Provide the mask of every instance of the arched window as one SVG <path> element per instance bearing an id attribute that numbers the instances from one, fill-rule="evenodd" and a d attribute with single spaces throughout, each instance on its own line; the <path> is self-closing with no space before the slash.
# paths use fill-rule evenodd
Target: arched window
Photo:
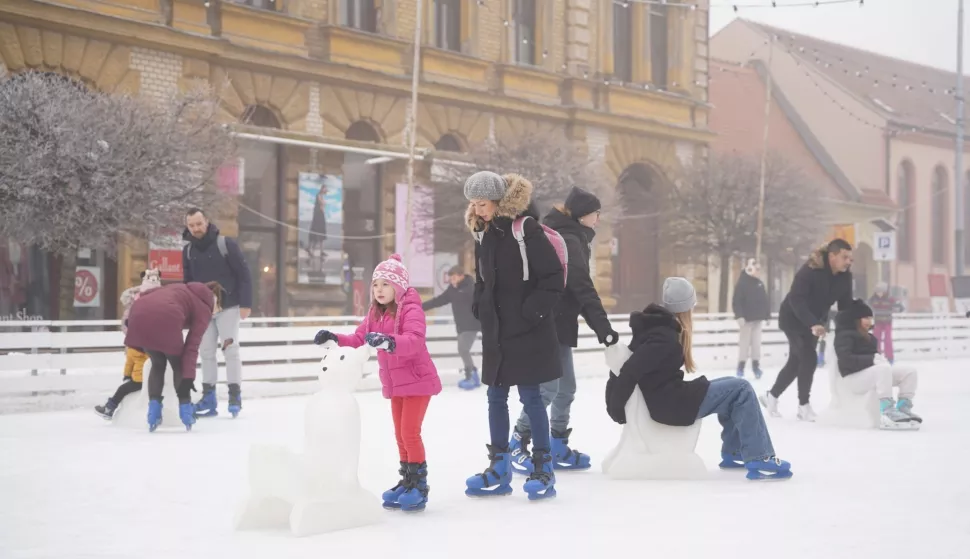
<path id="1" fill-rule="evenodd" d="M 461 142 L 452 134 L 444 134 L 435 144 L 435 149 L 439 151 L 460 152 L 462 151 Z"/>
<path id="2" fill-rule="evenodd" d="M 896 202 L 899 208 L 897 227 L 898 258 L 902 261 L 912 261 L 913 230 L 915 214 L 915 200 L 913 196 L 913 184 L 915 175 L 912 163 L 908 160 L 900 163 L 898 170 Z"/>
<path id="3" fill-rule="evenodd" d="M 259 141 L 241 140 L 239 144 L 239 155 L 243 161 L 242 181 L 240 185 L 238 221 L 238 242 L 249 266 L 252 280 L 253 305 L 252 312 L 255 317 L 278 316 L 286 303 L 281 298 L 285 277 L 279 270 L 285 269 L 282 257 L 285 253 L 285 247 L 280 247 L 281 238 L 285 241 L 280 223 L 284 220 L 286 201 L 283 188 L 284 150 L 279 144 Z M 264 106 L 252 105 L 247 107 L 240 119 L 241 123 L 264 128 L 281 129 L 281 123 L 272 110 Z"/>
<path id="4" fill-rule="evenodd" d="M 939 165 L 934 169 L 931 189 L 932 195 L 931 207 L 932 229 L 932 263 L 941 265 L 946 263 L 946 235 L 948 218 L 946 214 L 948 191 L 948 179 L 946 169 Z"/>
<path id="5" fill-rule="evenodd" d="M 380 142 L 380 136 L 372 125 L 364 121 L 356 121 L 348 128 L 345 134 L 346 139 L 351 140 L 376 143 Z"/>

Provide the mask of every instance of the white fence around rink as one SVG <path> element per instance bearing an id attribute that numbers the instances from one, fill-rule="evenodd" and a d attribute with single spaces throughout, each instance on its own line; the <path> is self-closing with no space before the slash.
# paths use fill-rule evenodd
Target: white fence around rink
<path id="1" fill-rule="evenodd" d="M 45 321 L 23 322 L 0 322 L 0 396 L 61 394 L 91 386 L 94 377 L 101 377 L 98 386 L 110 386 L 120 381 L 125 358 L 120 321 Z M 295 382 L 316 380 L 320 349 L 311 342 L 316 332 L 323 327 L 342 334 L 352 332 L 361 319 L 355 317 L 250 318 L 242 323 L 240 345 L 244 382 Z M 899 314 L 894 321 L 895 357 L 903 360 L 962 357 L 970 354 L 970 320 L 959 314 Z M 700 370 L 722 370 L 737 367 L 738 324 L 730 314 L 697 314 L 695 318 L 694 356 Z M 447 317 L 428 317 L 427 344 L 445 384 L 452 384 L 458 380 L 461 367 L 453 321 Z M 575 355 L 577 377 L 605 375 L 602 349 L 592 331 L 581 322 L 579 346 Z M 787 357 L 787 343 L 773 318 L 764 328 L 762 367 L 779 367 Z M 629 342 L 630 332 L 627 315 L 615 315 L 610 317 L 624 344 Z M 361 390 L 378 388 L 376 359 L 371 359 Z M 478 340 L 473 349 L 476 362 L 480 364 L 481 344 Z M 224 379 L 223 356 L 219 351 L 220 379 Z"/>

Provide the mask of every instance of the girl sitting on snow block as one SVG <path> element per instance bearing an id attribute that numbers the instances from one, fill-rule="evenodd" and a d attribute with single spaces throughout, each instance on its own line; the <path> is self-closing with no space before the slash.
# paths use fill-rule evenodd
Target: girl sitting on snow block
<path id="1" fill-rule="evenodd" d="M 746 469 L 749 480 L 786 479 L 792 476 L 789 463 L 777 458 L 754 390 L 746 380 L 733 377 L 718 378 L 710 381 L 703 376 L 685 382 L 682 367 L 689 373 L 696 372 L 692 356 L 692 310 L 696 303 L 695 290 L 686 278 L 667 278 L 663 285 L 663 305 L 650 304 L 643 312 L 632 312 L 630 320 L 633 338 L 629 348 L 633 353 L 617 375 L 611 372 L 606 388 L 607 411 L 613 420 L 623 425 L 626 421 L 625 405 L 638 385 L 653 421 L 672 426 L 687 426 L 704 417 L 716 414 L 722 426 L 721 469 Z"/>
<path id="2" fill-rule="evenodd" d="M 886 358 L 879 354 L 877 338 L 869 332 L 874 323 L 872 310 L 862 299 L 856 299 L 849 308 L 839 313 L 836 320 L 835 348 L 839 371 L 854 393 L 864 394 L 875 385 L 877 396 L 880 400 L 880 427 L 884 429 L 918 429 L 923 419 L 912 412 L 912 402 L 917 386 L 917 372 L 914 368 L 890 364 Z M 898 403 L 893 400 L 893 386 L 900 388 Z"/>

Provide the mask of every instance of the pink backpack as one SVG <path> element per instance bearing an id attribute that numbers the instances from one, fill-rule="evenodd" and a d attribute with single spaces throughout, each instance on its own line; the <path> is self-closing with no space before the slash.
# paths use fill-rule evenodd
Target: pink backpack
<path id="1" fill-rule="evenodd" d="M 564 240 L 558 232 L 545 225 L 541 225 L 543 231 L 555 250 L 557 256 L 563 268 L 564 288 L 568 272 L 568 254 L 566 244 Z M 523 267 L 523 281 L 529 281 L 529 267 L 525 240 L 524 239 L 524 221 L 530 217 L 522 216 L 514 220 L 512 226 L 513 235 L 519 244 Z"/>

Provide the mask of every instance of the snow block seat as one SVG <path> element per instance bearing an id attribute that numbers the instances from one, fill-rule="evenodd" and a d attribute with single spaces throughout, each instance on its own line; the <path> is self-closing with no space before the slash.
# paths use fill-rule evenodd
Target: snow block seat
<path id="1" fill-rule="evenodd" d="M 648 480 L 703 479 L 708 477 L 708 471 L 702 459 L 695 451 L 701 428 L 701 420 L 687 427 L 669 426 L 655 422 L 650 415 L 641 391 L 636 387 L 625 407 L 627 423 L 623 425 L 620 440 L 603 462 L 603 472 L 615 479 L 631 480 L 638 479 Z M 606 349 L 606 358 L 611 370 L 617 372 L 631 355 L 630 350 L 624 345 L 618 343 Z"/>
<path id="2" fill-rule="evenodd" d="M 830 404 L 824 413 L 820 415 L 818 421 L 825 424 L 842 427 L 867 429 L 880 427 L 880 419 L 879 401 L 874 381 L 865 393 L 854 393 L 850 384 L 839 372 L 837 363 L 832 355 L 831 361 L 827 356 L 826 360 L 830 385 Z"/>
<path id="3" fill-rule="evenodd" d="M 338 347 L 333 341 L 322 346 L 327 353 L 321 361 L 319 378 L 322 390 L 311 397 L 306 405 L 304 454 L 299 454 L 279 445 L 253 444 L 249 456 L 249 495 L 236 515 L 234 524 L 237 530 L 288 528 L 294 536 L 308 536 L 379 523 L 382 513 L 379 499 L 360 486 L 358 475 L 361 432 L 360 412 L 354 393 L 372 349 L 365 345 L 358 349 Z"/>
<path id="4" fill-rule="evenodd" d="M 148 378 L 150 373 L 146 370 L 144 374 L 142 390 L 128 395 L 121 402 L 112 417 L 111 424 L 120 427 L 148 431 L 148 421 L 147 417 L 149 400 L 148 389 Z M 172 378 L 173 372 L 169 369 L 165 373 L 166 377 L 162 393 L 162 421 L 158 428 L 177 428 L 181 431 L 185 431 L 185 427 L 179 418 L 179 403 Z M 146 369 L 150 368 L 150 360 L 146 364 Z"/>

